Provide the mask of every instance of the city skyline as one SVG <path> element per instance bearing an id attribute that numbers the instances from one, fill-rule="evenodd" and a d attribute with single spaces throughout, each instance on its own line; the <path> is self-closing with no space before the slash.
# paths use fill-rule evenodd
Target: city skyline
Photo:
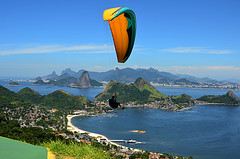
<path id="1" fill-rule="evenodd" d="M 130 1 L 115 1 L 99 0 L 80 1 L 74 0 L 69 2 L 65 1 L 32 1 L 28 0 L 20 1 L 0 1 L 0 20 L 2 24 L 0 28 L 0 77 L 34 77 L 48 74 L 55 70 L 59 74 L 63 69 L 70 68 L 75 71 L 82 69 L 99 72 L 115 69 L 115 67 L 124 68 L 128 67 L 133 68 L 153 68 L 175 74 L 186 74 L 198 77 L 207 77 L 220 80 L 236 79 L 240 80 L 240 65 L 239 61 L 240 57 L 240 23 L 239 19 L 240 15 L 240 11 L 238 7 L 240 2 L 236 0 L 226 1 L 208 0 L 198 1 L 184 0 L 180 1 L 174 0 L 168 1 L 150 0 L 146 2 L 134 0 Z M 126 63 L 122 64 L 117 63 L 111 32 L 107 22 L 103 21 L 102 14 L 105 9 L 111 8 L 120 6 L 129 7 L 135 12 L 137 21 L 137 32 L 135 44 L 132 54 Z"/>

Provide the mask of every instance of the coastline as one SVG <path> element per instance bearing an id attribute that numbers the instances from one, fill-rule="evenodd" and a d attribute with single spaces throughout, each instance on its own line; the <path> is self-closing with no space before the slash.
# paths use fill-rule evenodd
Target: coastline
<path id="1" fill-rule="evenodd" d="M 123 149 L 126 151 L 130 150 L 129 149 L 136 152 L 144 152 L 144 150 L 137 149 L 129 147 L 127 147 L 122 145 L 116 144 L 118 143 L 113 142 L 110 140 L 105 136 L 104 135 L 91 132 L 86 131 L 78 128 L 73 125 L 71 121 L 71 120 L 73 117 L 82 116 L 80 115 L 67 115 L 68 122 L 67 125 L 67 130 L 68 130 L 74 133 L 75 132 L 82 133 L 86 133 L 90 136 L 95 138 L 99 138 L 104 139 L 106 140 L 108 144 L 114 145 Z"/>
<path id="2" fill-rule="evenodd" d="M 67 130 L 74 132 L 82 133 L 86 133 L 90 136 L 93 137 L 97 137 L 95 138 L 99 137 L 103 139 L 105 139 L 109 141 L 107 137 L 103 135 L 99 134 L 86 131 L 83 130 L 76 127 L 72 124 L 71 119 L 74 117 L 81 116 L 79 115 L 68 115 L 67 118 L 68 119 Z"/>

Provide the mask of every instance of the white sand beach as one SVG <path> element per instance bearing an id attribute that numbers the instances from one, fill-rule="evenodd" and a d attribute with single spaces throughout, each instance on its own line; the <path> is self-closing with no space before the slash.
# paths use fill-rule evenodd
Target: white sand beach
<path id="1" fill-rule="evenodd" d="M 106 136 L 99 134 L 86 131 L 80 129 L 76 127 L 71 123 L 71 119 L 74 117 L 80 116 L 78 115 L 68 115 L 67 117 L 68 121 L 67 130 L 74 132 L 82 133 L 86 133 L 90 136 L 96 138 L 106 139 L 106 141 L 112 145 L 117 145 L 115 146 L 122 147 L 124 149 L 128 150 L 129 147 L 123 146 L 109 140 Z M 129 148 L 133 151 L 139 152 L 140 150 L 141 152 L 144 150 Z"/>
<path id="2" fill-rule="evenodd" d="M 69 115 L 67 116 L 68 122 L 67 130 L 74 132 L 83 133 L 87 133 L 89 136 L 99 138 L 97 137 L 108 140 L 109 141 L 107 137 L 103 135 L 95 133 L 85 131 L 80 129 L 76 127 L 71 123 L 71 119 L 74 117 L 80 116 L 78 115 Z"/>

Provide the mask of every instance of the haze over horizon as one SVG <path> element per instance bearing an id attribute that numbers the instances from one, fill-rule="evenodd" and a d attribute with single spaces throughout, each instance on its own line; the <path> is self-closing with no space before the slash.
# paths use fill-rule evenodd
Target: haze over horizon
<path id="1" fill-rule="evenodd" d="M 82 69 L 89 71 L 103 72 L 109 70 L 115 69 L 115 67 L 124 68 L 128 67 L 133 68 L 154 68 L 160 71 L 169 72 L 173 74 L 185 74 L 201 78 L 206 77 L 219 80 L 240 79 L 240 65 L 239 61 L 240 57 L 240 9 L 239 11 L 240 1 L 236 0 L 206 0 L 198 1 L 186 0 L 178 1 L 180 0 L 161 1 L 157 0 L 141 1 L 136 0 L 128 1 L 116 1 L 100 0 L 79 1 L 75 0 L 69 1 L 45 0 L 39 1 L 23 0 L 0 1 L 0 19 L 1 23 L 0 28 L 0 77 L 33 77 L 50 74 L 53 70 L 59 74 L 63 69 L 70 68 L 75 71 Z M 103 21 L 102 13 L 106 9 L 120 6 L 129 7 L 135 12 L 137 21 L 137 30 L 135 46 L 131 55 L 127 62 L 123 64 L 117 63 L 116 57 L 110 30 L 107 22 Z"/>
<path id="2" fill-rule="evenodd" d="M 0 76 L 0 80 L 10 80 L 8 79 L 17 80 L 29 80 L 34 79 L 38 77 L 43 77 L 48 76 L 54 73 L 55 73 L 59 76 L 64 74 L 65 73 L 72 72 L 72 71 L 76 73 L 76 75 L 79 71 L 82 72 L 84 70 L 90 72 L 96 72 L 103 73 L 108 71 L 112 71 L 112 70 L 116 71 L 116 69 L 120 69 L 121 70 L 130 68 L 131 69 L 137 70 L 138 69 L 142 69 L 147 70 L 154 69 L 158 71 L 160 72 L 158 73 L 164 72 L 166 71 L 160 71 L 156 69 L 151 67 L 149 68 L 134 68 L 126 67 L 118 68 L 120 67 L 116 67 L 110 70 L 102 71 L 90 71 L 85 69 L 73 70 L 71 68 L 67 68 L 62 70 L 59 72 L 57 72 L 54 70 L 46 74 L 42 74 L 37 76 L 19 76 Z M 184 74 L 176 74 L 172 73 L 172 74 L 181 78 L 185 78 L 192 75 Z M 224 81 L 235 82 L 239 83 L 240 81 L 237 79 L 223 79 L 218 81 Z M 219 80 L 217 79 L 207 77 L 203 77 L 193 76 L 191 77 L 202 78 L 208 78 L 212 80 Z M 169 73 L 171 72 L 167 72 L 165 73 Z M 70 75 L 73 73 L 68 74 Z"/>

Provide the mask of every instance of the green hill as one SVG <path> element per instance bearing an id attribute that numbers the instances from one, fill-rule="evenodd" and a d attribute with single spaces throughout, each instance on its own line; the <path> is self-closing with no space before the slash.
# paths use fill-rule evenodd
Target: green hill
<path id="1" fill-rule="evenodd" d="M 90 100 L 89 100 L 85 97 L 81 95 L 75 96 L 66 92 L 62 90 L 58 90 L 54 92 L 47 95 L 43 96 L 43 98 L 40 104 L 47 107 L 48 108 L 54 108 L 60 110 L 66 110 L 83 109 L 85 104 L 91 103 L 90 102 Z"/>
<path id="2" fill-rule="evenodd" d="M 181 94 L 183 95 L 175 96 L 171 97 L 172 102 L 176 104 L 182 104 L 186 103 L 187 105 L 191 105 L 195 103 L 195 100 L 190 96 L 185 94 Z"/>
<path id="3" fill-rule="evenodd" d="M 23 100 L 29 103 L 39 104 L 41 102 L 42 98 L 42 97 L 39 93 L 32 89 L 28 87 L 26 87 L 24 88 L 18 92 L 17 93 Z"/>
<path id="4" fill-rule="evenodd" d="M 134 83 L 128 84 L 123 83 L 119 83 L 115 81 L 110 81 L 100 94 L 98 94 L 95 98 L 100 101 L 107 101 L 114 93 L 116 96 L 118 101 L 122 103 L 133 102 L 143 103 L 147 103 L 152 101 L 162 99 L 168 96 L 165 95 L 160 93 L 152 86 L 145 80 L 141 78 L 138 78 Z"/>
<path id="5" fill-rule="evenodd" d="M 15 103 L 22 102 L 22 100 L 20 96 L 14 92 L 0 85 L 0 108 L 4 106 L 5 107 L 14 107 Z"/>
<path id="6" fill-rule="evenodd" d="M 166 98 L 168 96 L 161 93 L 156 89 L 147 81 L 143 79 L 141 77 L 137 79 L 136 80 L 134 83 L 135 86 L 142 91 L 146 90 L 152 93 L 150 94 L 149 98 L 153 100 L 158 99 Z"/>
<path id="7" fill-rule="evenodd" d="M 224 95 L 217 95 L 219 96 L 213 95 L 206 95 L 199 98 L 196 100 L 203 101 L 209 103 L 218 103 L 230 105 L 240 105 L 240 101 L 238 97 L 231 91 L 229 91 Z"/>
<path id="8" fill-rule="evenodd" d="M 4 87 L 0 85 L 0 108 L 3 107 L 7 107 L 12 108 L 18 106 L 29 106 L 29 104 L 33 104 L 43 106 L 46 108 L 50 109 L 54 108 L 59 110 L 66 111 L 77 109 L 84 109 L 85 105 L 90 103 L 90 100 L 85 97 L 81 95 L 75 96 L 66 92 L 62 90 L 58 90 L 52 93 L 43 96 L 34 90 L 29 88 L 28 87 L 24 88 L 17 93 L 11 91 Z"/>

